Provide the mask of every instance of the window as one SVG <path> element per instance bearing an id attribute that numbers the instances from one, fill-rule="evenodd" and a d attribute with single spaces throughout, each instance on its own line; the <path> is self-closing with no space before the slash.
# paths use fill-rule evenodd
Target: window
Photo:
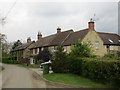
<path id="1" fill-rule="evenodd" d="M 110 50 L 114 50 L 114 46 L 110 46 Z"/>
<path id="2" fill-rule="evenodd" d="M 96 41 L 95 44 L 95 48 L 98 49 L 99 47 L 99 41 Z"/>
<path id="3" fill-rule="evenodd" d="M 35 53 L 35 49 L 33 49 L 33 56 Z"/>
<path id="4" fill-rule="evenodd" d="M 42 47 L 41 50 L 42 51 L 45 49 Z"/>
<path id="5" fill-rule="evenodd" d="M 52 46 L 51 49 L 52 52 L 56 51 L 56 47 L 54 46 Z"/>
<path id="6" fill-rule="evenodd" d="M 37 54 L 37 49 L 35 49 L 35 54 Z"/>
<path id="7" fill-rule="evenodd" d="M 63 47 L 64 51 L 67 51 L 67 47 L 65 46 Z"/>
<path id="8" fill-rule="evenodd" d="M 39 54 L 39 48 L 37 48 L 37 54 Z"/>

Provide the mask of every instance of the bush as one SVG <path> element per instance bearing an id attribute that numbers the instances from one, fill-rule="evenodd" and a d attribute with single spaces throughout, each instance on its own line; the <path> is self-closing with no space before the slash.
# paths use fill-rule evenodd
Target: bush
<path id="1" fill-rule="evenodd" d="M 107 58 L 118 59 L 118 57 L 117 53 L 114 52 L 110 52 L 106 54 L 103 56 Z"/>
<path id="2" fill-rule="evenodd" d="M 67 68 L 68 63 L 67 56 L 66 52 L 63 52 L 63 48 L 60 46 L 58 46 L 57 49 L 56 53 L 55 51 L 52 58 L 53 59 L 52 62 L 51 66 L 54 73 L 64 73 L 68 72 L 68 66 Z"/>
<path id="3" fill-rule="evenodd" d="M 45 62 L 49 61 L 50 60 L 52 55 L 47 48 L 46 49 L 45 47 L 43 51 L 39 52 L 39 54 L 33 57 L 35 60 L 36 64 L 37 64 L 41 61 L 42 63 L 42 61 Z"/>
<path id="4" fill-rule="evenodd" d="M 20 63 L 16 60 L 11 60 L 8 58 L 3 57 L 2 63 L 11 64 L 18 64 Z"/>
<path id="5" fill-rule="evenodd" d="M 111 61 L 105 60 L 100 60 L 93 58 L 78 58 L 75 60 L 68 60 L 70 61 L 70 65 L 69 68 L 70 72 L 75 74 L 83 76 L 95 81 L 103 83 L 109 83 L 120 86 L 118 85 L 120 82 L 120 61 L 118 60 L 113 61 L 112 59 Z"/>
<path id="6" fill-rule="evenodd" d="M 69 57 L 68 60 L 69 69 L 69 73 L 71 73 L 79 75 L 81 74 L 81 64 L 80 60 L 79 60 L 75 57 Z"/>
<path id="7" fill-rule="evenodd" d="M 80 57 L 89 57 L 93 56 L 93 54 L 92 56 L 93 52 L 91 48 L 91 43 L 89 43 L 77 41 L 72 47 L 70 54 L 71 56 Z"/>

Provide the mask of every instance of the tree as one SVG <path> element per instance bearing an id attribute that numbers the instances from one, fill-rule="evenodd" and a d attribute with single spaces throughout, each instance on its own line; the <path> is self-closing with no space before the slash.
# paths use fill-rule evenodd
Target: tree
<path id="1" fill-rule="evenodd" d="M 13 49 L 20 45 L 22 45 L 21 41 L 19 40 L 17 40 L 14 44 L 12 48 Z"/>
<path id="2" fill-rule="evenodd" d="M 67 66 L 68 62 L 67 64 L 67 53 L 62 50 L 65 50 L 61 47 L 63 46 L 58 46 L 56 51 L 54 53 L 52 59 L 52 68 L 53 72 L 58 73 L 66 73 L 68 71 Z"/>
<path id="3" fill-rule="evenodd" d="M 33 58 L 37 59 L 36 60 L 36 62 L 42 60 L 44 62 L 45 62 L 49 61 L 52 55 L 47 48 L 44 48 L 44 50 L 39 52 L 39 54 Z"/>
<path id="4" fill-rule="evenodd" d="M 93 51 L 92 51 L 91 47 L 91 43 L 89 41 L 88 43 L 84 42 L 77 41 L 72 47 L 70 54 L 70 56 L 74 57 L 72 56 L 77 57 L 90 57 L 91 56 Z"/>

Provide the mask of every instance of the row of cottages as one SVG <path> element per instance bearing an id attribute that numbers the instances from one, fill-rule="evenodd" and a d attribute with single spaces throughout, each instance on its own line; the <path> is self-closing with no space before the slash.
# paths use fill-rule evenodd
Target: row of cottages
<path id="1" fill-rule="evenodd" d="M 97 32 L 94 27 L 95 27 L 94 23 L 91 18 L 91 20 L 88 23 L 88 28 L 81 30 L 79 30 L 75 32 L 72 30 L 67 30 L 62 32 L 61 29 L 62 28 L 57 28 L 57 33 L 55 34 L 44 37 L 43 38 L 41 33 L 38 33 L 37 38 L 38 36 L 38 40 L 29 47 L 30 56 L 33 56 L 39 54 L 39 52 L 43 50 L 45 48 L 47 48 L 51 53 L 55 51 L 57 46 L 63 46 L 65 52 L 66 51 L 68 54 L 71 50 L 71 45 L 75 44 L 79 39 L 82 42 L 91 42 L 92 46 L 92 50 L 93 49 L 95 54 L 101 56 L 105 55 L 107 52 L 114 51 L 120 51 L 120 36 L 116 34 L 110 33 Z M 31 63 L 33 63 L 33 59 L 31 59 Z"/>
<path id="2" fill-rule="evenodd" d="M 28 62 L 27 59 L 28 61 L 28 57 L 29 59 L 31 55 L 30 50 L 31 46 L 32 48 L 33 43 L 35 43 L 35 41 L 31 41 L 31 40 L 30 36 L 27 40 L 27 43 L 24 43 L 18 46 L 11 50 L 12 54 L 13 54 L 12 57 L 14 59 L 20 62 L 20 63 L 24 63 Z"/>

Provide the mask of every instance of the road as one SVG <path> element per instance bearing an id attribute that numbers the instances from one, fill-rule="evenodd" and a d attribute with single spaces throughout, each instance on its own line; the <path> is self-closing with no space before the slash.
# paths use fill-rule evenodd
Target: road
<path id="1" fill-rule="evenodd" d="M 61 87 L 54 85 L 52 85 L 46 82 L 36 73 L 26 68 L 17 66 L 15 65 L 9 65 L 5 64 L 3 65 L 5 68 L 6 69 L 2 71 L 2 74 L 1 73 L 0 71 L 0 76 L 2 75 L 2 88 L 61 88 Z"/>

